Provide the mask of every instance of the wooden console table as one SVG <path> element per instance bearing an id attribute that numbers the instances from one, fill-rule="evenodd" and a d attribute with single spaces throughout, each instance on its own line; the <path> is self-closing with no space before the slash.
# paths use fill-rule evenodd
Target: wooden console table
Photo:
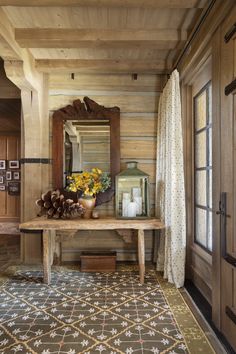
<path id="1" fill-rule="evenodd" d="M 39 217 L 23 223 L 19 227 L 21 232 L 35 230 L 43 232 L 43 261 L 44 283 L 50 284 L 51 278 L 51 266 L 53 262 L 53 258 L 55 243 L 56 231 L 59 230 L 113 230 L 126 229 L 137 230 L 138 242 L 138 255 L 140 279 L 141 284 L 144 284 L 145 266 L 145 253 L 144 230 L 152 230 L 164 228 L 164 225 L 158 219 L 152 218 L 150 219 L 134 220 L 117 219 L 113 217 L 96 219 L 84 219 L 60 220 L 47 219 L 46 217 Z"/>

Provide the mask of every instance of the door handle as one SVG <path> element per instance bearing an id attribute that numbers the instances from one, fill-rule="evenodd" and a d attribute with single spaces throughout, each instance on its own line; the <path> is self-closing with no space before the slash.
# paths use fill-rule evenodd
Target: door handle
<path id="1" fill-rule="evenodd" d="M 219 210 L 215 212 L 217 215 L 225 215 L 225 213 L 221 210 Z"/>
<path id="2" fill-rule="evenodd" d="M 230 215 L 226 214 L 226 194 L 227 193 L 223 192 L 221 194 L 221 200 L 219 202 L 219 210 L 215 211 L 215 210 L 212 211 L 216 213 L 216 215 L 219 215 L 226 218 L 226 217 L 230 217 Z"/>
<path id="3" fill-rule="evenodd" d="M 230 215 L 225 213 L 223 210 L 219 210 L 214 212 L 218 215 L 219 215 L 223 216 L 231 218 L 230 217 Z"/>
<path id="4" fill-rule="evenodd" d="M 227 252 L 227 241 L 226 232 L 227 232 L 226 228 L 227 222 L 226 217 L 230 217 L 230 215 L 227 215 L 227 193 L 225 192 L 221 192 L 221 199 L 219 203 L 219 211 L 216 212 L 216 214 L 221 216 L 220 222 L 221 236 L 221 255 L 225 261 L 235 267 L 236 267 L 236 258 L 235 258 Z"/>

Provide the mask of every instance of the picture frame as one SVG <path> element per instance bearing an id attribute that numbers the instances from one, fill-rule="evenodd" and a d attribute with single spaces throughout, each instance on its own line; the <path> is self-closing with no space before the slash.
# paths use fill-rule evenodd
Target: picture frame
<path id="1" fill-rule="evenodd" d="M 4 182 L 4 176 L 0 176 L 0 184 L 3 184 Z"/>
<path id="2" fill-rule="evenodd" d="M 6 191 L 6 185 L 2 184 L 4 185 L 0 185 L 0 191 Z"/>
<path id="3" fill-rule="evenodd" d="M 20 183 L 18 182 L 8 182 L 8 194 L 12 196 L 20 195 Z"/>
<path id="4" fill-rule="evenodd" d="M 20 180 L 20 172 L 18 171 L 14 171 L 13 174 L 13 180 Z"/>
<path id="5" fill-rule="evenodd" d="M 0 160 L 0 170 L 5 170 L 6 168 L 6 160 Z"/>
<path id="6" fill-rule="evenodd" d="M 12 172 L 11 171 L 7 171 L 6 174 L 6 180 L 8 181 L 12 180 Z"/>
<path id="7" fill-rule="evenodd" d="M 12 169 L 19 169 L 20 165 L 19 160 L 9 160 L 9 168 Z"/>

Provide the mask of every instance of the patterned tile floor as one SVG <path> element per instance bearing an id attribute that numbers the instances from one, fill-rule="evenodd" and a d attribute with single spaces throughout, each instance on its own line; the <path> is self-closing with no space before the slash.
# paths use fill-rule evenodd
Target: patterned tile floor
<path id="1" fill-rule="evenodd" d="M 209 354 L 214 353 L 202 331 L 195 321 L 189 309 L 183 300 L 179 291 L 161 279 L 152 268 L 147 271 L 144 285 L 139 284 L 139 275 L 136 267 L 124 268 L 114 273 L 82 273 L 74 269 L 69 270 L 61 267 L 53 271 L 51 286 L 42 285 L 42 272 L 35 270 L 28 271 L 23 268 L 13 275 L 8 277 L 0 288 L 0 354 L 30 354 L 34 353 L 49 354 L 88 354 L 105 353 L 116 354 L 121 353 L 130 354 L 134 353 L 139 354 L 151 353 L 158 354 L 164 353 L 175 354 L 198 353 Z"/>

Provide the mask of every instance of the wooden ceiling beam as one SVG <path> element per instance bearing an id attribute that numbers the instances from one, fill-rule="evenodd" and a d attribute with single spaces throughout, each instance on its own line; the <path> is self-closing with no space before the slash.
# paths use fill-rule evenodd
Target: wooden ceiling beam
<path id="1" fill-rule="evenodd" d="M 8 18 L 4 12 L 2 8 L 0 8 L 0 54 L 4 62 L 4 68 L 7 76 L 9 80 L 13 82 L 17 87 L 21 89 L 34 90 L 38 91 L 41 86 L 42 78 L 42 74 L 35 71 L 34 64 L 34 60 L 32 56 L 28 50 L 20 48 L 18 44 L 14 38 L 14 29 Z"/>
<path id="2" fill-rule="evenodd" d="M 107 7 L 123 7 L 132 8 L 136 7 L 147 8 L 181 8 L 185 9 L 192 8 L 203 8 L 206 2 L 206 0 L 151 0 L 89 0 L 0 0 L 0 6 L 17 6 L 34 7 L 61 6 L 65 7 L 74 6 L 80 6 Z"/>
<path id="3" fill-rule="evenodd" d="M 15 31 L 15 39 L 22 48 L 82 48 L 106 46 L 110 48 L 113 46 L 124 46 L 130 48 L 130 46 L 142 46 L 154 48 L 156 43 L 156 45 L 160 45 L 169 49 L 170 45 L 175 46 L 177 42 L 187 40 L 187 31 L 180 31 L 173 29 L 143 30 L 120 30 L 98 29 L 63 29 L 49 28 L 45 29 L 31 28 L 17 28 Z"/>
<path id="4" fill-rule="evenodd" d="M 70 59 L 72 60 L 62 59 L 40 59 L 35 61 L 35 65 L 37 70 L 41 72 L 48 73 L 161 73 L 165 73 L 169 72 L 164 60 L 147 61 L 145 60 L 96 60 Z"/>

